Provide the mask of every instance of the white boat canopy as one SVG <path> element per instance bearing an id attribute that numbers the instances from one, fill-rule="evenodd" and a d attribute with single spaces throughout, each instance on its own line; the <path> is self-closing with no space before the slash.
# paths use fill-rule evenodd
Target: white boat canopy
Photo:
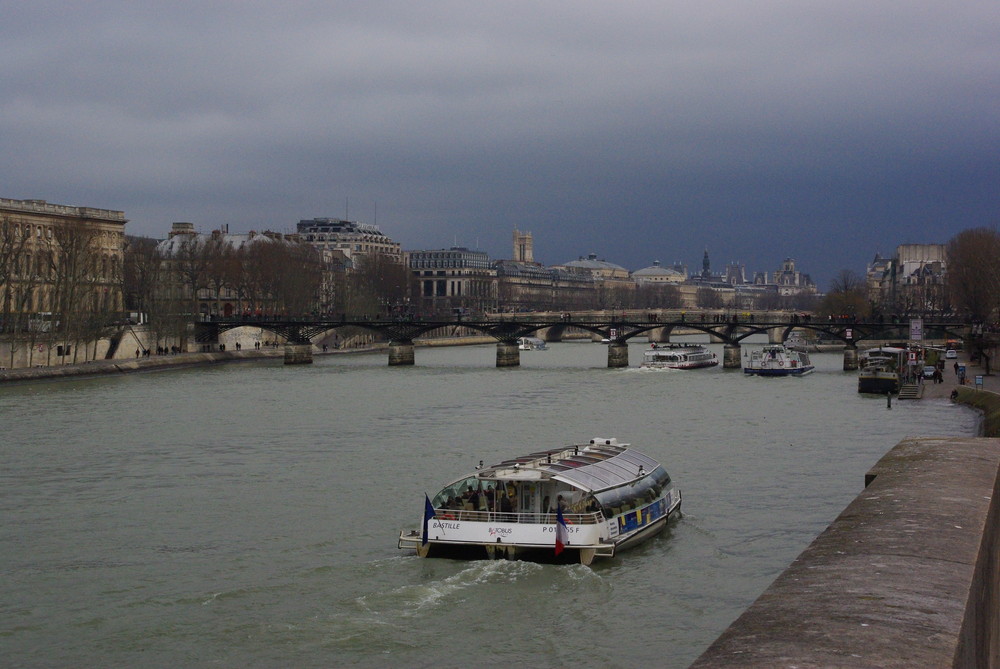
<path id="1" fill-rule="evenodd" d="M 584 447 L 546 451 L 512 461 L 506 461 L 480 471 L 477 477 L 481 479 L 519 480 L 553 479 L 588 492 L 595 492 L 620 486 L 652 473 L 660 465 L 657 461 L 637 451 L 628 450 L 627 444 L 621 444 L 614 440 L 595 439 L 592 443 Z"/>

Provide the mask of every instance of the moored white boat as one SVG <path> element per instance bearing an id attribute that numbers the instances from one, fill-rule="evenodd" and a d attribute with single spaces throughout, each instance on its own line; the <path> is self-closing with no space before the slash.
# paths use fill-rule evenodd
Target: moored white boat
<path id="1" fill-rule="evenodd" d="M 659 344 L 653 343 L 651 348 L 644 351 L 641 366 L 645 368 L 694 369 L 715 366 L 719 364 L 716 354 L 710 351 L 706 347 L 695 344 Z"/>
<path id="2" fill-rule="evenodd" d="M 653 459 L 612 438 L 594 438 L 589 444 L 548 449 L 479 469 L 447 485 L 431 499 L 426 499 L 422 530 L 402 530 L 397 547 L 413 549 L 422 557 L 495 558 L 590 564 L 594 559 L 611 557 L 663 530 L 669 518 L 681 508 L 681 494 L 664 468 Z"/>
<path id="3" fill-rule="evenodd" d="M 519 350 L 547 350 L 547 346 L 544 340 L 540 338 L 527 336 L 518 338 L 518 344 Z"/>
<path id="4" fill-rule="evenodd" d="M 813 372 L 814 368 L 807 353 L 791 350 L 780 344 L 769 344 L 757 349 L 746 349 L 743 353 L 743 370 L 745 374 L 761 376 L 800 376 Z"/>

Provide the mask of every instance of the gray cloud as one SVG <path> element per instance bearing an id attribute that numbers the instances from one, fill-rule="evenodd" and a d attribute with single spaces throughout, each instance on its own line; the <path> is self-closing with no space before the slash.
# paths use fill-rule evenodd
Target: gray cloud
<path id="1" fill-rule="evenodd" d="M 291 229 L 299 218 L 346 215 L 377 224 L 409 249 L 478 244 L 496 257 L 509 256 L 510 231 L 515 226 L 535 232 L 537 258 L 555 264 L 592 251 L 635 270 L 657 259 L 697 264 L 706 245 L 716 263 L 744 261 L 750 270 L 772 270 L 788 255 L 823 282 L 842 266 L 860 270 L 871 255 L 905 242 L 943 242 L 962 228 L 997 224 L 1000 86 L 1000 16 L 993 2 L 806 3 L 777 0 L 751 3 L 578 2 L 434 3 L 225 2 L 68 4 L 0 2 L 5 19 L 0 28 L 0 131 L 2 196 L 126 210 L 133 234 L 163 235 L 173 220 L 192 220 L 202 227 Z"/>

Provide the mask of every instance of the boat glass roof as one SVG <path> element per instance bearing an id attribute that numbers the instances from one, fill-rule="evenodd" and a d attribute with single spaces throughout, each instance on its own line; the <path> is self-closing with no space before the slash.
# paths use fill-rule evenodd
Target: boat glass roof
<path id="1" fill-rule="evenodd" d="M 660 465 L 655 460 L 641 453 L 629 449 L 629 445 L 610 439 L 598 438 L 588 444 L 537 451 L 525 456 L 507 459 L 479 471 L 475 477 L 483 479 L 517 480 L 540 476 L 563 482 L 580 489 L 592 492 L 615 487 L 634 481 L 640 476 L 640 470 L 649 475 Z"/>
<path id="2" fill-rule="evenodd" d="M 650 473 L 659 465 L 656 461 L 645 455 L 634 451 L 628 450 L 607 460 L 585 465 L 572 469 L 556 473 L 552 478 L 586 490 L 594 491 L 617 486 L 633 480 L 639 475 L 640 467 L 645 473 Z"/>

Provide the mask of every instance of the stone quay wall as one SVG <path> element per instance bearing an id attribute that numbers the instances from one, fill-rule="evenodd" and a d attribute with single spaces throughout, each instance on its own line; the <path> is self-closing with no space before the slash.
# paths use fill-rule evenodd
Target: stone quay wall
<path id="1" fill-rule="evenodd" d="M 867 473 L 865 489 L 763 594 L 697 659 L 692 668 L 747 667 L 1000 667 L 1000 438 L 914 438 L 901 441 Z"/>

